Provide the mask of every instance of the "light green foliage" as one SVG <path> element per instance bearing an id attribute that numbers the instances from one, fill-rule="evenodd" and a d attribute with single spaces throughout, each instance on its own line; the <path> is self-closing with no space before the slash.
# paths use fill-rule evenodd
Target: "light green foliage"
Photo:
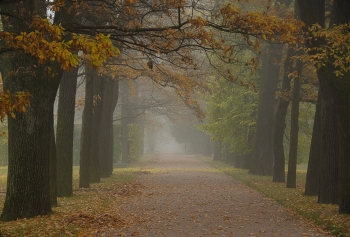
<path id="1" fill-rule="evenodd" d="M 257 94 L 254 90 L 222 80 L 218 81 L 213 83 L 212 86 L 215 92 L 211 95 L 206 97 L 208 115 L 206 124 L 200 127 L 202 130 L 211 135 L 212 140 L 220 144 L 227 144 L 229 151 L 239 155 L 249 154 L 252 150 L 252 137 L 255 132 L 257 104 Z"/>
<path id="2" fill-rule="evenodd" d="M 129 153 L 129 158 L 132 162 L 137 160 L 140 158 L 140 154 L 139 149 L 140 149 L 139 144 L 140 144 L 139 137 L 139 125 L 135 123 L 132 123 L 127 125 L 128 127 L 128 141 L 130 142 Z"/>

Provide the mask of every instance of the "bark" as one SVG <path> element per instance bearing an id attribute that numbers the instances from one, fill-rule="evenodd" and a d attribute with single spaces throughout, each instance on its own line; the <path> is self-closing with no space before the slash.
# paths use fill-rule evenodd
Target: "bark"
<path id="1" fill-rule="evenodd" d="M 30 218 L 39 215 L 44 215 L 50 213 L 51 209 L 50 193 L 50 139 L 52 116 L 53 110 L 54 96 L 57 90 L 59 80 L 58 77 L 49 78 L 43 74 L 46 65 L 37 65 L 37 59 L 26 54 L 14 52 L 3 53 L 1 68 L 4 84 L 4 89 L 9 90 L 13 93 L 24 91 L 32 93 L 31 105 L 25 114 L 16 114 L 16 118 L 8 117 L 8 172 L 6 196 L 3 211 L 1 217 L 1 221 L 9 221 L 21 218 Z M 30 19 L 33 15 L 38 14 L 44 16 L 46 10 L 45 1 L 25 1 L 18 3 L 18 7 L 28 10 L 26 17 Z M 9 18 L 9 21 L 4 21 L 3 26 L 5 30 L 27 30 L 28 26 L 25 21 Z M 2 12 L 13 12 L 15 5 L 10 3 L 2 7 Z M 54 68 L 56 65 L 50 65 Z"/>
<path id="2" fill-rule="evenodd" d="M 147 153 L 149 154 L 153 154 L 155 153 L 156 141 L 156 132 L 152 129 L 148 130 L 147 131 Z"/>
<path id="3" fill-rule="evenodd" d="M 340 147 L 339 149 L 341 153 L 340 158 L 340 175 L 339 208 L 339 213 L 350 214 L 350 145 L 350 101 L 350 81 L 349 83 L 350 74 L 348 73 L 342 78 L 337 78 L 335 85 L 337 91 L 340 98 L 341 103 L 339 104 L 340 130 L 339 129 L 340 137 Z M 334 19 L 335 24 L 339 24 L 350 23 L 350 2 L 345 0 L 335 0 L 334 3 L 335 18 Z"/>
<path id="4" fill-rule="evenodd" d="M 247 158 L 247 155 L 235 155 L 234 158 L 234 167 L 237 168 L 241 168 L 241 169 L 245 168 L 245 162 Z"/>
<path id="5" fill-rule="evenodd" d="M 317 101 L 316 110 L 314 120 L 313 130 L 311 143 L 309 157 L 306 179 L 305 191 L 305 195 L 312 196 L 317 196 L 319 192 L 319 179 L 320 175 L 321 155 L 322 138 L 321 115 L 321 110 L 322 100 L 321 93 L 319 93 Z"/>
<path id="6" fill-rule="evenodd" d="M 212 154 L 212 143 L 210 139 L 210 136 L 205 134 L 203 135 L 204 137 L 203 136 L 204 141 L 203 154 L 205 156 L 211 156 Z"/>
<path id="7" fill-rule="evenodd" d="M 340 168 L 341 166 L 340 175 L 340 182 L 339 205 L 339 213 L 344 214 L 350 214 L 350 145 L 349 147 L 350 141 L 350 114 L 349 110 L 350 106 L 350 93 L 343 95 L 343 99 L 341 104 L 341 108 L 340 119 L 342 130 L 341 129 L 342 151 L 342 156 L 340 156 Z"/>
<path id="8" fill-rule="evenodd" d="M 274 117 L 276 100 L 275 95 L 279 78 L 280 66 L 277 62 L 280 62 L 281 58 L 282 45 L 278 45 L 274 48 L 270 48 L 269 56 L 264 59 L 263 64 L 263 70 L 267 70 L 266 72 L 262 72 L 259 94 L 258 116 L 257 120 L 256 141 L 254 151 L 254 155 L 250 171 L 251 173 L 261 175 L 273 175 L 273 153 Z"/>
<path id="9" fill-rule="evenodd" d="M 121 107 L 122 105 L 121 112 L 121 139 L 122 147 L 121 145 L 122 153 L 122 162 L 125 163 L 129 163 L 130 161 L 130 142 L 128 138 L 128 126 L 131 122 L 131 118 L 130 103 L 129 99 L 130 89 L 127 84 L 126 82 L 121 82 L 120 86 L 121 102 Z"/>
<path id="10" fill-rule="evenodd" d="M 100 129 L 99 145 L 100 147 L 99 153 L 100 169 L 100 177 L 107 177 L 111 175 L 113 170 L 113 139 L 113 113 L 117 103 L 118 97 L 118 81 L 111 81 L 107 83 L 106 92 L 103 101 L 102 121 Z"/>
<path id="11" fill-rule="evenodd" d="M 290 143 L 289 156 L 288 167 L 287 182 L 286 187 L 289 188 L 296 188 L 296 179 L 297 159 L 298 143 L 299 121 L 299 115 L 300 93 L 300 78 L 302 71 L 302 66 L 303 64 L 298 60 L 297 62 L 296 69 L 298 73 L 298 78 L 294 78 L 293 98 L 292 103 L 291 116 L 291 120 Z"/>
<path id="12" fill-rule="evenodd" d="M 80 148 L 81 148 L 80 155 L 80 162 L 79 185 L 80 188 L 90 188 L 90 167 L 92 139 L 92 131 L 91 129 L 93 125 L 93 83 L 94 77 L 88 72 L 86 76 L 85 93 L 85 102 L 82 119 L 81 139 Z"/>
<path id="13" fill-rule="evenodd" d="M 94 76 L 93 87 L 93 102 L 94 100 L 92 119 L 92 127 L 90 127 L 91 131 L 91 142 L 90 153 L 91 151 L 90 160 L 90 183 L 96 183 L 100 182 L 100 161 L 99 157 L 100 151 L 100 147 L 99 143 L 102 114 L 103 104 L 105 95 L 104 82 L 105 84 L 103 77 L 99 76 L 96 71 L 93 71 Z"/>
<path id="14" fill-rule="evenodd" d="M 339 200 L 339 156 L 341 155 L 340 146 L 339 106 L 341 102 L 336 95 L 337 93 L 331 84 L 331 80 L 334 76 L 332 66 L 327 68 L 322 68 L 318 70 L 318 74 L 320 83 L 320 92 L 323 98 L 321 110 L 322 112 L 322 118 L 321 120 L 323 129 L 322 134 L 322 161 L 321 165 L 320 188 L 318 200 L 321 203 L 327 203 L 337 204 Z"/>
<path id="15" fill-rule="evenodd" d="M 218 161 L 222 160 L 222 154 L 221 149 L 215 142 L 214 151 L 214 155 L 213 160 L 217 160 Z"/>
<path id="16" fill-rule="evenodd" d="M 340 106 L 341 101 L 337 92 L 334 84 L 337 80 L 333 72 L 335 68 L 329 62 L 327 65 L 317 70 L 320 86 L 320 91 L 322 98 L 321 114 L 322 136 L 322 157 L 319 194 L 318 199 L 319 203 L 339 203 L 339 158 L 343 147 L 339 140 L 341 127 L 339 122 Z M 305 29 L 313 24 L 318 23 L 323 27 L 325 24 L 325 0 L 297 0 L 300 11 L 301 20 L 306 23 Z M 318 47 L 325 43 L 321 40 L 315 41 L 308 41 L 306 46 L 314 47 Z M 335 16 L 338 14 L 336 11 Z"/>
<path id="17" fill-rule="evenodd" d="M 57 117 L 56 143 L 57 159 L 57 195 L 60 197 L 64 196 L 67 197 L 73 195 L 72 183 L 73 179 L 73 143 L 74 125 L 75 105 L 77 81 L 77 69 L 73 69 L 72 71 L 65 71 L 63 75 L 62 79 L 60 83 L 59 94 Z"/>
<path id="18" fill-rule="evenodd" d="M 53 206 L 57 206 L 57 162 L 56 147 L 54 129 L 54 122 L 53 113 L 50 118 L 49 117 L 51 127 L 50 128 L 50 176 L 50 197 L 51 205 Z"/>
<path id="19" fill-rule="evenodd" d="M 285 161 L 284 146 L 283 142 L 286 125 L 285 121 L 289 104 L 289 100 L 280 97 L 276 114 L 276 119 L 274 133 L 274 163 L 273 182 L 278 182 L 285 183 Z M 291 57 L 295 55 L 294 49 L 290 48 L 287 53 L 286 59 L 284 67 L 284 73 L 282 85 L 281 92 L 286 92 L 290 90 L 290 80 L 288 75 L 292 70 L 293 66 Z"/>
<path id="20" fill-rule="evenodd" d="M 140 115 L 138 118 L 139 135 L 139 157 L 142 157 L 144 154 L 144 144 L 145 128 L 145 122 L 144 118 L 145 119 L 144 115 Z"/>

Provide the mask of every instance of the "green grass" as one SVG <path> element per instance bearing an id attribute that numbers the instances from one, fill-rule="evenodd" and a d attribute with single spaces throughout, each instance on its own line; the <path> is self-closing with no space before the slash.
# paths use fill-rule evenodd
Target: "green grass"
<path id="1" fill-rule="evenodd" d="M 346 237 L 350 237 L 350 215 L 342 215 L 338 214 L 338 205 L 322 204 L 317 204 L 317 197 L 304 196 L 304 191 L 306 176 L 306 168 L 305 164 L 298 165 L 297 178 L 297 188 L 293 189 L 285 188 L 285 183 L 272 183 L 272 176 L 260 176 L 251 174 L 246 170 L 242 169 L 238 169 L 221 162 L 213 161 L 211 157 L 201 157 L 199 158 L 217 169 L 230 176 L 231 176 L 268 197 L 272 198 L 288 209 L 318 225 L 323 229 L 337 236 Z"/>

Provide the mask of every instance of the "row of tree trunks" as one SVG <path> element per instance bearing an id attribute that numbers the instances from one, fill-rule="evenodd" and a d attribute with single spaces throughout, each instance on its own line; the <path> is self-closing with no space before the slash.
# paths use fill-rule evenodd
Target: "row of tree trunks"
<path id="1" fill-rule="evenodd" d="M 103 76 L 99 76 L 95 70 L 87 73 L 86 84 L 85 103 L 83 115 L 81 142 L 80 187 L 89 187 L 89 184 L 95 182 L 100 182 L 100 177 L 107 177 L 112 174 L 113 170 L 113 113 L 117 103 L 119 93 L 118 88 L 119 83 L 116 81 L 111 81 Z"/>

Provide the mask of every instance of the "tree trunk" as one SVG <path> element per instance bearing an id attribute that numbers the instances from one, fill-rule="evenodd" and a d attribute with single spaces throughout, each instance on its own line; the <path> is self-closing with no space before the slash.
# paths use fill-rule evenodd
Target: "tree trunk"
<path id="1" fill-rule="evenodd" d="M 321 113 L 322 97 L 320 92 L 317 101 L 316 110 L 314 120 L 313 130 L 311 143 L 309 157 L 307 173 L 306 178 L 305 195 L 312 196 L 317 196 L 319 192 L 319 180 L 320 174 L 321 156 L 322 136 L 321 117 Z"/>
<path id="2" fill-rule="evenodd" d="M 296 180 L 297 158 L 298 143 L 299 121 L 299 115 L 300 93 L 300 78 L 302 71 L 302 67 L 303 65 L 301 61 L 297 60 L 296 71 L 297 69 L 298 74 L 298 78 L 294 78 L 293 98 L 292 102 L 291 117 L 291 122 L 290 141 L 289 158 L 288 167 L 287 182 L 286 187 L 289 188 L 296 188 Z"/>
<path id="3" fill-rule="evenodd" d="M 93 87 L 94 94 L 93 97 L 94 102 L 93 109 L 92 122 L 91 133 L 91 144 L 90 153 L 91 151 L 90 160 L 90 183 L 96 183 L 100 182 L 100 161 L 99 157 L 100 153 L 100 144 L 99 144 L 102 114 L 103 104 L 105 95 L 104 82 L 104 78 L 98 75 L 97 71 L 93 71 L 94 76 Z"/>
<path id="4" fill-rule="evenodd" d="M 74 125 L 75 105 L 77 81 L 77 75 L 78 69 L 74 69 L 71 71 L 65 71 L 60 84 L 57 117 L 56 143 L 57 159 L 57 195 L 60 197 L 64 196 L 67 197 L 73 195 L 72 183 L 73 179 L 73 143 Z"/>
<path id="5" fill-rule="evenodd" d="M 214 155 L 213 160 L 217 160 L 218 161 L 222 160 L 222 154 L 221 149 L 215 142 L 214 151 Z"/>
<path id="6" fill-rule="evenodd" d="M 1 217 L 1 221 L 9 221 L 21 218 L 30 218 L 39 215 L 44 215 L 51 212 L 50 189 L 50 138 L 53 109 L 54 97 L 57 90 L 59 80 L 58 77 L 50 78 L 44 75 L 44 70 L 46 65 L 37 65 L 37 59 L 26 54 L 14 52 L 3 53 L 1 68 L 4 84 L 4 89 L 8 90 L 12 93 L 21 92 L 29 92 L 33 97 L 31 100 L 31 106 L 27 108 L 27 112 L 24 114 L 15 113 L 17 118 L 8 117 L 8 172 L 6 196 L 3 211 Z M 28 9 L 32 15 L 38 14 L 42 16 L 46 13 L 45 1 L 24 1 L 15 6 L 12 3 L 2 6 L 2 11 L 12 13 L 16 7 Z M 3 21 L 3 26 L 5 30 L 15 30 L 17 29 L 24 30 L 28 28 L 25 22 L 10 17 L 8 21 Z"/>
<path id="7" fill-rule="evenodd" d="M 331 84 L 331 81 L 334 77 L 332 67 L 318 69 L 318 72 L 320 84 L 320 93 L 322 93 L 322 125 L 323 129 L 322 140 L 322 157 L 320 183 L 320 190 L 318 200 L 321 203 L 327 203 L 338 204 L 339 198 L 339 156 L 341 155 L 340 150 L 340 140 L 339 107 L 340 103 L 342 103 L 336 96 L 337 93 Z"/>
<path id="8" fill-rule="evenodd" d="M 343 151 L 341 143 L 339 141 L 340 135 L 339 133 L 341 129 L 339 121 L 340 107 L 341 102 L 335 88 L 334 84 L 337 80 L 333 72 L 335 67 L 330 62 L 326 66 L 322 67 L 317 70 L 320 86 L 320 91 L 322 98 L 321 116 L 322 132 L 322 159 L 320 175 L 320 184 L 318 200 L 321 203 L 339 203 L 339 161 L 340 151 Z M 324 27 L 325 25 L 325 0 L 299 0 L 297 1 L 300 11 L 301 20 L 306 23 L 305 29 L 310 26 L 317 23 Z M 322 45 L 322 40 L 318 40 L 316 41 L 308 41 L 306 46 L 313 47 L 318 47 Z M 335 12 L 335 16 L 343 14 Z"/>
<path id="9" fill-rule="evenodd" d="M 205 156 L 211 156 L 212 154 L 212 143 L 210 139 L 210 136 L 205 134 L 204 135 L 204 139 L 203 137 L 204 141 L 203 154 Z"/>
<path id="10" fill-rule="evenodd" d="M 270 54 L 263 61 L 263 70 L 261 78 L 259 93 L 258 118 L 257 119 L 256 141 L 254 151 L 254 155 L 250 171 L 251 173 L 261 175 L 273 175 L 273 149 L 274 121 L 275 105 L 276 101 L 275 96 L 279 77 L 280 65 L 275 62 L 280 62 L 281 58 L 282 45 L 276 45 L 275 48 L 270 48 Z"/>
<path id="11" fill-rule="evenodd" d="M 337 79 L 335 83 L 336 88 L 341 102 L 339 105 L 340 129 L 339 131 L 340 135 L 340 147 L 339 149 L 341 153 L 340 158 L 340 179 L 339 206 L 339 213 L 350 214 L 350 144 L 350 89 L 350 85 L 349 81 L 350 77 L 350 73 L 346 73 L 344 77 L 339 80 Z M 335 15 L 334 20 L 335 24 L 346 24 L 350 23 L 350 2 L 347 0 L 338 0 L 334 2 L 334 7 Z"/>
<path id="12" fill-rule="evenodd" d="M 93 83 L 94 77 L 88 73 L 86 74 L 85 95 L 85 103 L 82 118 L 81 141 L 80 146 L 81 150 L 80 155 L 80 163 L 79 184 L 79 188 L 90 188 L 90 167 L 92 139 L 92 135 L 93 117 Z"/>
<path id="13" fill-rule="evenodd" d="M 276 119 L 274 133 L 274 163 L 273 182 L 280 182 L 285 183 L 285 161 L 284 146 L 283 142 L 286 125 L 285 121 L 288 108 L 289 104 L 289 100 L 280 97 L 276 114 Z M 292 64 L 292 58 L 295 54 L 295 50 L 292 48 L 290 48 L 287 53 L 287 55 L 284 67 L 284 73 L 281 91 L 282 93 L 290 90 L 290 84 L 289 73 L 292 72 L 293 65 Z"/>
<path id="14" fill-rule="evenodd" d="M 118 81 L 112 81 L 106 82 L 107 86 L 103 100 L 102 123 L 101 122 L 99 143 L 100 147 L 99 155 L 100 165 L 100 177 L 107 177 L 112 174 L 113 166 L 113 145 L 114 147 L 113 138 L 113 114 L 118 98 Z"/>
<path id="15" fill-rule="evenodd" d="M 131 116 L 129 96 L 129 90 L 130 90 L 127 83 L 125 82 L 121 82 L 120 88 L 121 100 L 121 107 L 122 105 L 121 112 L 121 139 L 122 147 L 121 145 L 122 151 L 122 162 L 125 163 L 129 163 L 130 161 L 130 142 L 128 138 L 128 124 L 130 124 Z"/>
<path id="16" fill-rule="evenodd" d="M 343 99 L 341 105 L 341 111 L 340 115 L 341 129 L 342 127 L 341 134 L 342 148 L 341 152 L 344 153 L 340 157 L 340 168 L 341 166 L 340 175 L 340 182 L 339 205 L 339 213 L 344 214 L 350 214 L 350 121 L 350 114 L 349 110 L 350 106 L 350 93 L 348 93 L 343 95 Z"/>
<path id="17" fill-rule="evenodd" d="M 54 121 L 53 112 L 50 118 L 50 122 L 51 126 L 50 131 L 50 197 L 51 205 L 53 206 L 57 206 L 57 164 L 56 147 L 54 129 Z"/>
<path id="18" fill-rule="evenodd" d="M 155 153 L 156 143 L 156 134 L 155 130 L 151 129 L 147 130 L 147 153 L 149 154 L 153 154 Z"/>
<path id="19" fill-rule="evenodd" d="M 112 175 L 113 171 L 114 155 L 115 157 L 114 150 L 115 152 L 114 145 L 115 147 L 114 138 L 115 136 L 119 136 L 119 134 L 114 134 L 114 130 L 113 117 L 114 111 L 117 105 L 119 98 L 119 81 L 114 81 L 113 84 L 114 89 L 113 90 L 113 103 L 111 107 L 111 111 L 113 107 L 113 110 L 110 115 L 110 122 L 111 126 L 110 133 L 110 139 L 111 145 L 109 148 L 109 171 L 109 175 Z"/>

